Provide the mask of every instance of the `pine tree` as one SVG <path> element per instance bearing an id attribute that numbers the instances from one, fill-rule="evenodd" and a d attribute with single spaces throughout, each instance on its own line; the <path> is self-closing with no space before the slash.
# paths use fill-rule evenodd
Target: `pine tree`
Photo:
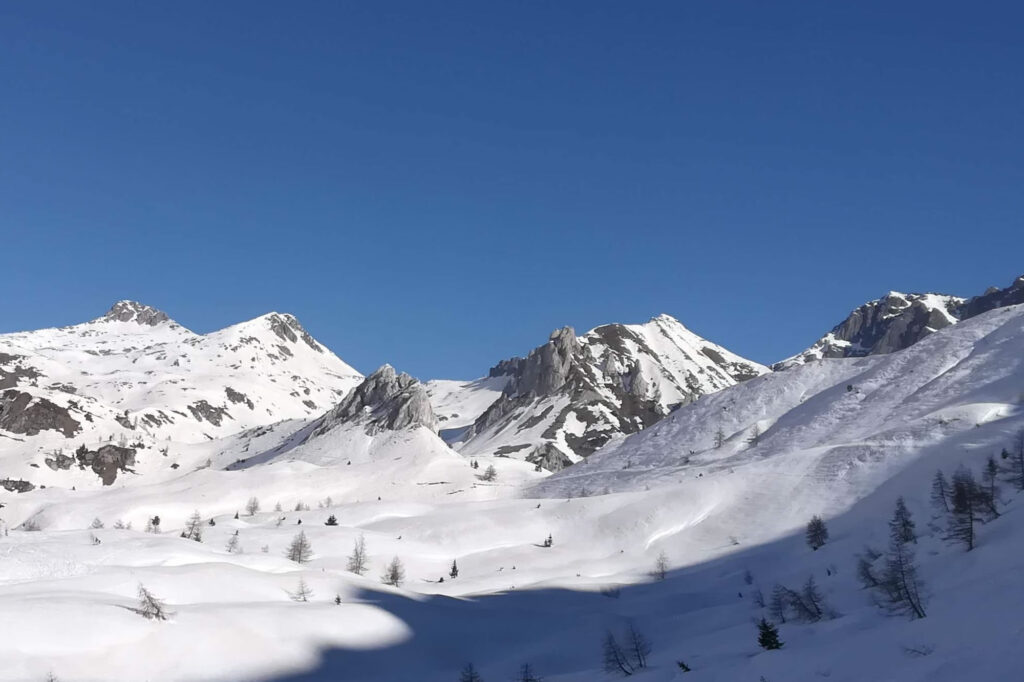
<path id="1" fill-rule="evenodd" d="M 454 579 L 458 577 L 459 571 L 456 560 L 453 561 L 449 574 L 450 578 Z"/>
<path id="2" fill-rule="evenodd" d="M 880 553 L 868 546 L 866 546 L 863 553 L 857 556 L 857 564 L 856 571 L 857 577 L 864 588 L 877 588 L 880 584 L 880 580 L 875 573 L 874 564 L 881 555 Z"/>
<path id="3" fill-rule="evenodd" d="M 305 535 L 304 531 L 300 531 L 294 538 L 288 549 L 286 554 L 287 558 L 298 563 L 307 563 L 312 557 L 312 547 Z"/>
<path id="4" fill-rule="evenodd" d="M 241 552 L 238 534 L 237 533 L 230 536 L 225 548 L 228 553 L 236 554 Z"/>
<path id="5" fill-rule="evenodd" d="M 405 573 L 403 565 L 399 558 L 396 555 L 387 566 L 381 578 L 383 583 L 399 588 L 405 579 Z"/>
<path id="6" fill-rule="evenodd" d="M 771 598 L 769 604 L 769 611 L 773 619 L 780 623 L 786 623 L 788 597 L 786 588 L 782 585 L 776 584 L 773 589 Z"/>
<path id="7" fill-rule="evenodd" d="M 758 642 L 761 647 L 766 650 L 774 650 L 782 648 L 784 644 L 779 638 L 779 634 L 777 629 L 773 624 L 762 618 L 758 624 L 759 631 Z"/>
<path id="8" fill-rule="evenodd" d="M 481 480 L 488 482 L 494 481 L 497 477 L 497 473 L 495 468 L 493 465 L 489 465 L 482 476 L 481 475 Z"/>
<path id="9" fill-rule="evenodd" d="M 92 521 L 91 526 L 92 529 L 103 529 L 104 525 L 102 521 L 97 517 Z"/>
<path id="10" fill-rule="evenodd" d="M 140 583 L 138 587 L 138 607 L 135 609 L 137 613 L 150 620 L 166 620 L 172 614 L 168 612 L 163 601 L 157 598 Z"/>
<path id="11" fill-rule="evenodd" d="M 815 551 L 824 545 L 827 541 L 829 536 L 827 528 L 822 518 L 818 515 L 814 515 L 807 525 L 806 532 L 806 540 L 808 545 Z"/>
<path id="12" fill-rule="evenodd" d="M 472 663 L 468 663 L 460 673 L 459 682 L 483 682 L 483 678 L 479 674 Z"/>
<path id="13" fill-rule="evenodd" d="M 181 534 L 182 538 L 193 540 L 197 542 L 202 542 L 202 520 L 198 511 L 196 511 L 188 518 L 185 528 Z"/>
<path id="14" fill-rule="evenodd" d="M 754 446 L 758 445 L 760 440 L 761 434 L 760 426 L 755 423 L 752 429 L 750 437 L 747 440 L 748 444 Z"/>
<path id="15" fill-rule="evenodd" d="M 723 446 L 725 439 L 725 433 L 722 427 L 718 427 L 714 435 L 714 445 L 715 449 L 719 449 Z"/>
<path id="16" fill-rule="evenodd" d="M 357 575 L 361 575 L 367 570 L 367 559 L 364 535 L 360 535 L 354 544 L 353 552 L 348 558 L 347 570 Z"/>
<path id="17" fill-rule="evenodd" d="M 336 517 L 334 514 L 330 514 L 324 525 L 331 526 L 337 526 L 338 522 Z"/>
<path id="18" fill-rule="evenodd" d="M 810 575 L 804 585 L 801 594 L 802 602 L 806 607 L 808 615 L 808 620 L 815 621 L 819 620 L 829 614 L 829 610 L 826 604 L 823 596 L 818 588 L 813 576 L 814 575 Z"/>
<path id="19" fill-rule="evenodd" d="M 916 543 L 917 541 L 915 525 L 911 515 L 905 504 L 904 498 L 902 496 L 897 499 L 894 515 L 890 523 L 890 536 L 894 535 L 899 538 L 902 543 Z"/>
<path id="20" fill-rule="evenodd" d="M 931 498 L 932 504 L 939 513 L 950 513 L 950 505 L 949 503 L 951 495 L 950 487 L 942 470 L 937 470 L 932 483 Z"/>

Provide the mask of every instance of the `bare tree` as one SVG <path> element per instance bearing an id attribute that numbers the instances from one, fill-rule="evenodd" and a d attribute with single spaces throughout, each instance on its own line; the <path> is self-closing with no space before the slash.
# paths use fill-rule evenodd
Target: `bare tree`
<path id="1" fill-rule="evenodd" d="M 239 538 L 237 532 L 235 534 L 231 535 L 227 543 L 225 548 L 228 553 L 237 554 L 242 553 L 242 550 L 240 546 Z"/>
<path id="2" fill-rule="evenodd" d="M 295 592 L 289 592 L 289 596 L 293 601 L 302 602 L 308 602 L 313 593 L 305 581 L 304 578 L 300 577 L 298 585 Z"/>
<path id="3" fill-rule="evenodd" d="M 257 497 L 253 496 L 247 502 L 245 506 L 245 510 L 249 516 L 253 516 L 260 511 L 260 503 Z"/>
<path id="4" fill-rule="evenodd" d="M 607 633 L 603 642 L 603 664 L 605 672 L 630 676 L 647 667 L 647 659 L 651 652 L 651 645 L 644 635 L 637 630 L 631 623 L 628 629 L 623 636 L 623 643 L 619 642 L 611 632 Z"/>
<path id="5" fill-rule="evenodd" d="M 313 550 L 311 545 L 305 535 L 304 531 L 300 531 L 294 538 L 289 547 L 286 554 L 287 558 L 298 563 L 307 563 L 312 557 Z"/>
<path id="6" fill-rule="evenodd" d="M 522 665 L 515 678 L 515 682 L 543 682 L 542 678 L 537 675 L 530 664 L 527 663 Z"/>
<path id="7" fill-rule="evenodd" d="M 990 516 L 995 517 L 1000 516 L 996 505 L 999 495 L 999 490 L 996 482 L 1000 472 L 999 466 L 994 457 L 989 456 L 982 471 L 982 478 L 984 483 L 982 500 Z"/>
<path id="8" fill-rule="evenodd" d="M 666 554 L 663 550 L 657 557 L 654 569 L 651 574 L 659 580 L 663 580 L 667 577 L 667 573 L 669 569 L 669 561 Z"/>
<path id="9" fill-rule="evenodd" d="M 864 588 L 874 588 L 880 586 L 880 580 L 875 573 L 874 565 L 881 554 L 869 546 L 866 546 L 863 553 L 857 556 L 857 563 L 856 574 L 858 579 Z"/>
<path id="10" fill-rule="evenodd" d="M 497 473 L 495 468 L 493 464 L 488 466 L 483 475 L 480 476 L 481 480 L 488 482 L 495 481 L 497 477 Z"/>
<path id="11" fill-rule="evenodd" d="M 182 538 L 193 540 L 197 542 L 202 542 L 202 520 L 198 511 L 195 511 L 189 518 L 186 523 L 185 529 L 181 533 Z"/>
<path id="12" fill-rule="evenodd" d="M 714 437 L 714 445 L 715 449 L 719 449 L 723 446 L 725 439 L 725 433 L 722 427 L 718 427 L 715 432 Z"/>
<path id="13" fill-rule="evenodd" d="M 483 682 L 483 678 L 479 674 L 472 663 L 468 663 L 460 673 L 459 682 Z"/>
<path id="14" fill-rule="evenodd" d="M 90 527 L 93 529 L 104 529 L 104 524 L 97 516 L 92 522 Z"/>
<path id="15" fill-rule="evenodd" d="M 361 534 L 354 544 L 352 553 L 348 558 L 347 570 L 357 575 L 361 575 L 367 570 L 367 556 L 364 536 Z"/>
<path id="16" fill-rule="evenodd" d="M 1020 490 L 1024 490 L 1024 427 L 1014 434 L 1012 442 L 1011 464 L 1012 476 L 1012 480 Z"/>
<path id="17" fill-rule="evenodd" d="M 403 564 L 396 555 L 386 567 L 384 572 L 381 577 L 383 583 L 399 588 L 405 579 L 405 573 Z"/>
<path id="18" fill-rule="evenodd" d="M 976 545 L 975 524 L 979 519 L 978 503 L 979 499 L 977 484 L 972 473 L 962 466 L 954 475 L 952 479 L 951 514 L 948 527 L 948 537 L 964 543 L 968 552 Z"/>
<path id="19" fill-rule="evenodd" d="M 747 440 L 748 444 L 754 446 L 758 445 L 760 440 L 761 434 L 761 430 L 759 425 L 755 423 L 753 427 L 750 435 Z"/>
<path id="20" fill-rule="evenodd" d="M 912 544 L 916 542 L 916 537 L 906 532 L 907 525 L 914 526 L 909 513 L 899 497 L 892 519 L 889 524 L 890 538 L 889 548 L 886 556 L 884 573 L 878 585 L 886 597 L 889 610 L 909 613 L 915 618 L 925 618 L 925 613 L 923 603 L 922 584 L 917 575 Z"/>
<path id="21" fill-rule="evenodd" d="M 166 608 L 164 602 L 156 597 L 146 588 L 140 583 L 138 587 L 138 607 L 134 610 L 147 619 L 165 621 L 171 614 Z"/>
<path id="22" fill-rule="evenodd" d="M 941 513 L 950 513 L 950 507 L 949 503 L 951 495 L 950 487 L 944 474 L 941 470 L 937 470 L 933 480 L 931 492 L 931 500 L 934 507 Z"/>

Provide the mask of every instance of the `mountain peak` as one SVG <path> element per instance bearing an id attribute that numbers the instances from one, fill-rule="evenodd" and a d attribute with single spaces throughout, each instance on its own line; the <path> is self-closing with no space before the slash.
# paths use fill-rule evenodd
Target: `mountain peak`
<path id="1" fill-rule="evenodd" d="M 162 323 L 171 321 L 167 314 L 153 307 L 131 300 L 122 300 L 115 303 L 105 315 L 100 320 L 105 321 L 133 322 L 145 326 L 155 326 Z"/>

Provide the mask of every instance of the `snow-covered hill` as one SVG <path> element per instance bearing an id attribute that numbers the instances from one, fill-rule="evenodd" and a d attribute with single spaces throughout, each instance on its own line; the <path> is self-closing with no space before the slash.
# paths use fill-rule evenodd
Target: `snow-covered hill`
<path id="1" fill-rule="evenodd" d="M 578 338 L 570 327 L 554 331 L 548 342 L 525 357 L 503 361 L 491 370 L 491 378 L 508 378 L 500 398 L 489 406 L 457 440 L 458 450 L 469 455 L 497 455 L 523 459 L 549 471 L 557 471 L 587 456 L 617 436 L 635 432 L 656 423 L 676 406 L 767 372 L 765 367 L 742 358 L 698 336 L 669 315 L 661 315 L 642 325 L 609 324 L 595 329 Z"/>
<path id="2" fill-rule="evenodd" d="M 95 451 L 102 443 L 158 450 L 172 444 L 195 443 L 224 437 L 248 429 L 281 421 L 316 416 L 337 403 L 361 378 L 360 374 L 314 340 L 291 315 L 272 313 L 205 335 L 195 334 L 156 309 L 134 302 L 121 301 L 99 320 L 67 327 L 0 335 L 0 474 L 41 484 L 85 483 L 70 471 L 74 451 L 83 446 Z"/>

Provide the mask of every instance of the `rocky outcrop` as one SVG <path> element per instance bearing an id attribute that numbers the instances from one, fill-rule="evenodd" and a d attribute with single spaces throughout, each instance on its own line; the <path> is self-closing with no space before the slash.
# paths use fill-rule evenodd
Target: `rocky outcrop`
<path id="1" fill-rule="evenodd" d="M 155 326 L 164 322 L 169 322 L 170 318 L 167 314 L 153 307 L 135 301 L 123 300 L 115 303 L 112 307 L 101 319 L 108 321 L 133 322 L 145 326 Z"/>
<path id="2" fill-rule="evenodd" d="M 216 426 L 220 426 L 225 417 L 231 418 L 228 410 L 224 407 L 211 405 L 207 400 L 201 400 L 188 405 L 188 409 L 197 421 L 206 421 Z"/>
<path id="3" fill-rule="evenodd" d="M 21 380 L 25 379 L 32 383 L 43 374 L 36 369 L 23 364 L 25 360 L 25 356 L 0 352 L 0 389 L 4 389 L 13 388 L 18 385 Z"/>
<path id="4" fill-rule="evenodd" d="M 303 327 L 294 316 L 287 314 L 270 313 L 266 318 L 270 325 L 271 330 L 282 340 L 294 343 L 300 340 L 311 348 L 317 352 L 324 353 L 323 349 Z"/>
<path id="5" fill-rule="evenodd" d="M 28 492 L 35 489 L 35 485 L 28 481 L 6 478 L 1 480 L 0 481 L 0 487 L 10 492 L 21 493 Z"/>
<path id="6" fill-rule="evenodd" d="M 635 432 L 652 425 L 679 404 L 767 372 L 766 368 L 736 355 L 695 335 L 673 318 L 663 314 L 642 325 L 604 324 L 579 338 L 570 326 L 553 331 L 546 343 L 530 352 L 525 358 L 506 359 L 491 369 L 490 377 L 510 377 L 503 392 L 459 440 L 459 448 L 470 454 L 526 453 L 526 459 L 554 471 L 591 454 L 614 437 Z"/>
<path id="7" fill-rule="evenodd" d="M 996 308 L 1024 303 L 1024 274 L 1015 280 L 1010 286 L 1003 289 L 991 287 L 983 294 L 972 298 L 967 301 L 958 309 L 957 314 L 960 319 L 967 319 L 986 312 Z"/>
<path id="8" fill-rule="evenodd" d="M 438 429 L 438 422 L 431 407 L 429 397 L 424 386 L 406 373 L 397 374 L 390 365 L 384 365 L 368 377 L 342 400 L 338 405 L 325 415 L 313 431 L 313 435 L 320 435 L 341 424 L 360 423 L 370 436 L 385 430 L 397 430 L 419 426 L 425 427 L 436 433 Z"/>
<path id="9" fill-rule="evenodd" d="M 131 468 L 135 463 L 136 449 L 107 444 L 94 451 L 90 450 L 83 445 L 76 452 L 76 459 L 81 469 L 89 468 L 100 477 L 104 486 L 110 486 L 116 479 L 118 472 L 131 472 Z"/>
<path id="10" fill-rule="evenodd" d="M 72 457 L 59 452 L 51 456 L 44 459 L 45 464 L 51 469 L 55 471 L 60 470 L 69 470 L 71 466 L 76 460 Z"/>
<path id="11" fill-rule="evenodd" d="M 852 311 L 849 316 L 804 352 L 773 365 L 773 370 L 782 370 L 808 362 L 829 358 L 858 357 L 891 353 L 907 348 L 934 332 L 996 308 L 1024 303 L 1024 275 L 1005 289 L 991 288 L 981 295 L 968 299 L 942 294 L 907 294 L 892 292 L 881 298 L 867 303 Z"/>
<path id="12" fill-rule="evenodd" d="M 30 436 L 34 436 L 45 430 L 58 431 L 68 438 L 74 436 L 81 427 L 79 422 L 71 416 L 67 408 L 62 407 L 44 398 L 34 398 L 30 393 L 14 390 L 6 390 L 0 396 L 0 428 L 13 433 Z"/>

